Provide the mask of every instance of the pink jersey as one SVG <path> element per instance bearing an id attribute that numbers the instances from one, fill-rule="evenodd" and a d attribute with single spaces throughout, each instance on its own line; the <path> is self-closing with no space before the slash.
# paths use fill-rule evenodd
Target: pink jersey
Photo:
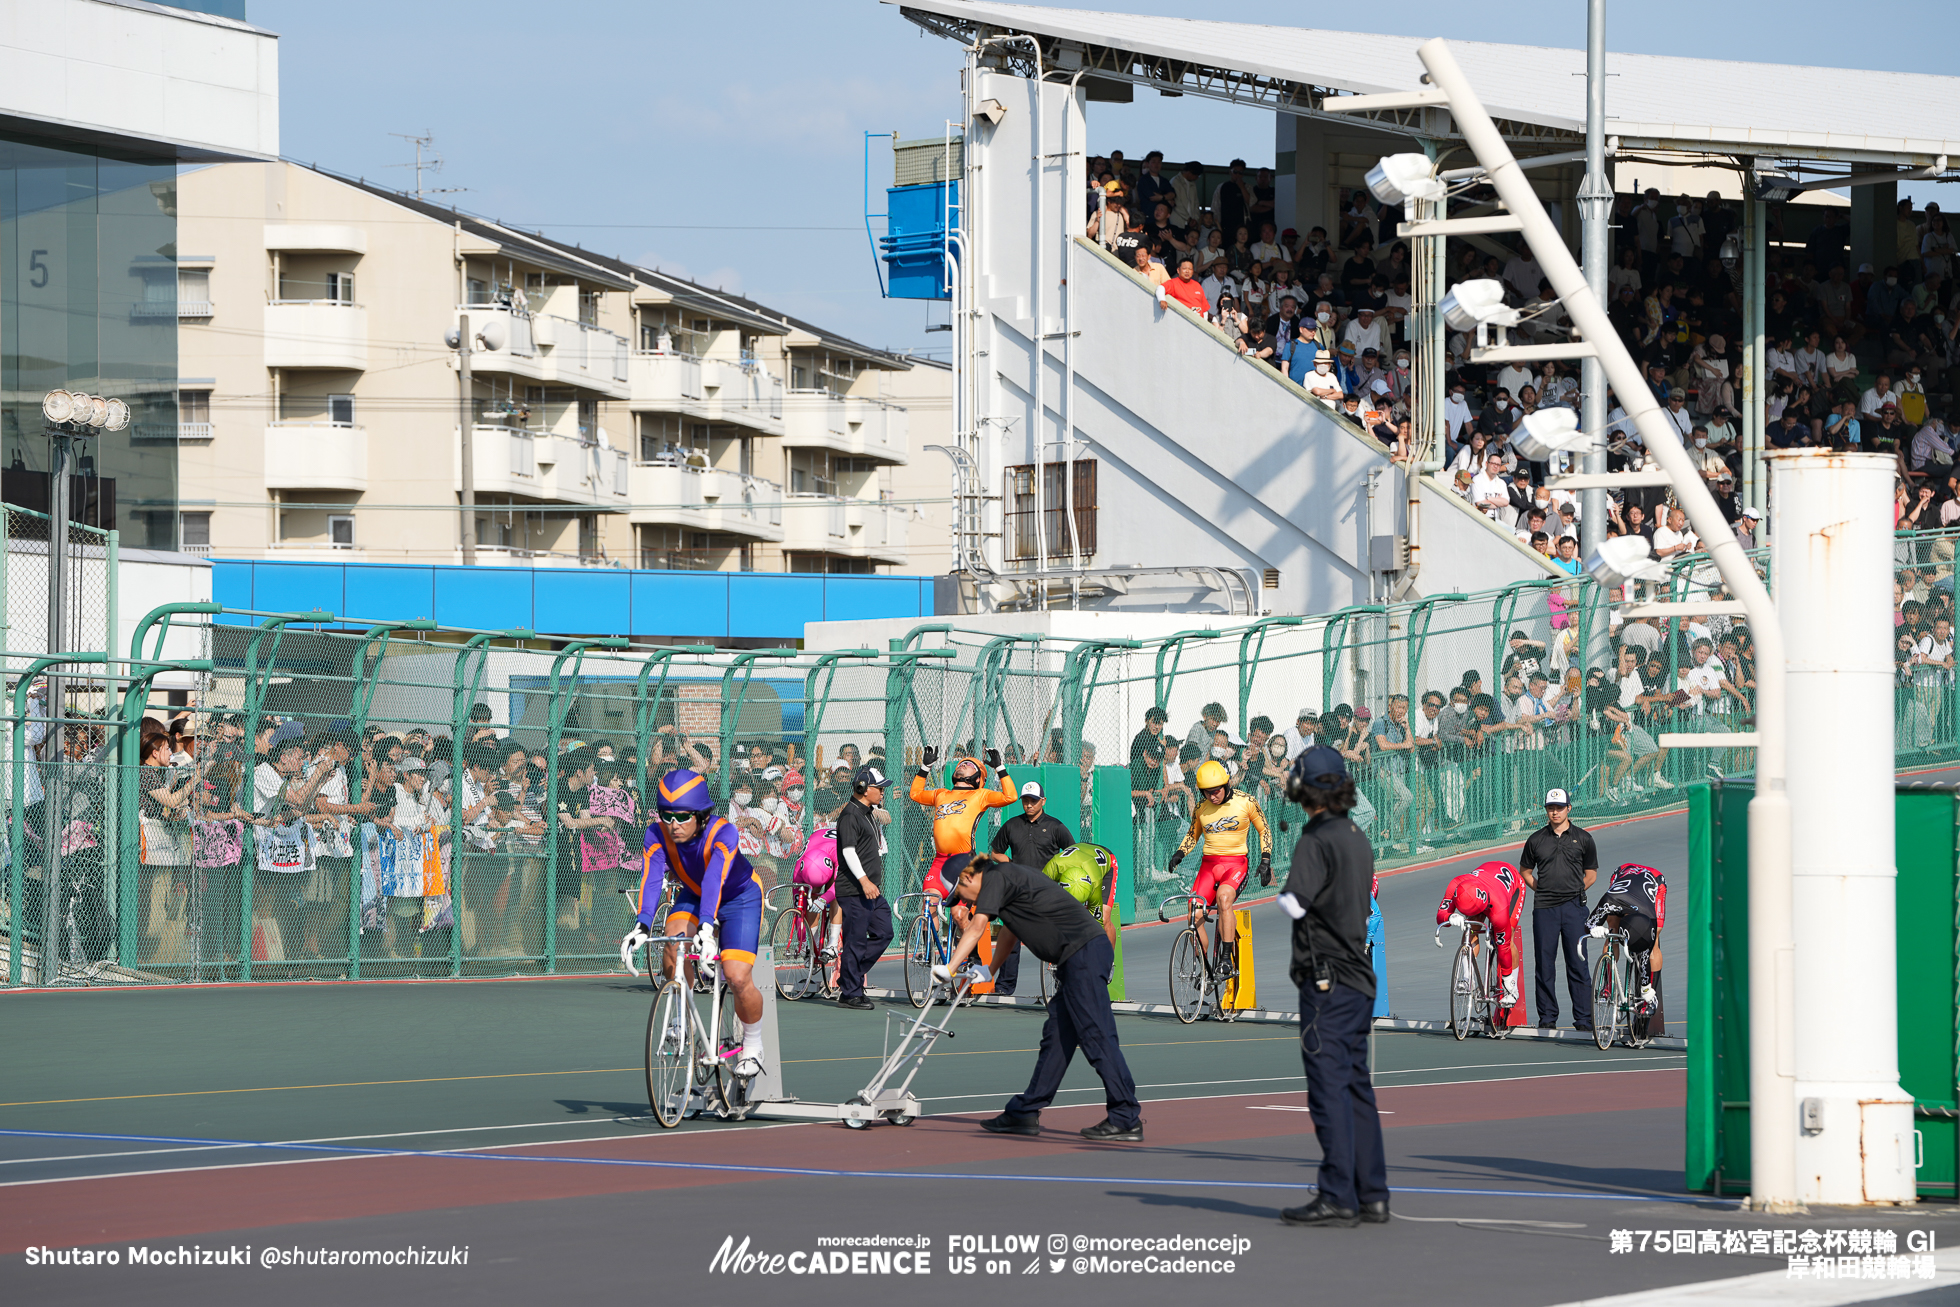
<path id="1" fill-rule="evenodd" d="M 792 878 L 793 883 L 808 885 L 824 891 L 826 900 L 834 893 L 834 881 L 838 866 L 835 826 L 827 826 L 814 829 L 796 865 Z"/>

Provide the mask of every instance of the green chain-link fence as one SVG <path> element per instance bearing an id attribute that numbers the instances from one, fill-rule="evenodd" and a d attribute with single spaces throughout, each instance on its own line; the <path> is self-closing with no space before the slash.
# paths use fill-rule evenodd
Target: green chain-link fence
<path id="1" fill-rule="evenodd" d="M 528 631 L 462 631 L 411 621 L 365 625 L 334 614 L 225 613 L 206 603 L 152 614 L 111 660 L 99 637 L 54 665 L 17 634 L 34 613 L 29 544 L 9 548 L 4 918 L 8 984 L 516 975 L 609 969 L 628 922 L 651 786 L 675 766 L 703 771 L 769 890 L 783 885 L 810 831 L 848 801 L 854 768 L 875 761 L 890 775 L 887 892 L 916 890 L 931 853 L 931 812 L 906 796 L 925 747 L 953 759 L 996 747 L 1017 781 L 1041 780 L 1051 816 L 1119 854 L 1126 920 L 1179 888 L 1167 865 L 1191 818 L 1191 771 L 1216 751 L 1272 822 L 1275 862 L 1283 866 L 1304 817 L 1280 796 L 1286 758 L 1310 741 L 1344 749 L 1366 801 L 1359 812 L 1385 865 L 1513 839 L 1538 821 L 1545 789 L 1566 787 L 1587 822 L 1668 802 L 1710 770 L 1747 771 L 1749 750 L 1659 750 L 1662 732 L 1749 729 L 1752 650 L 1740 619 L 1622 625 L 1588 578 L 1202 630 L 1144 642 L 1004 636 L 929 623 L 889 648 L 814 652 L 544 642 Z M 1952 672 L 1901 657 L 1898 708 L 1901 763 L 1938 760 L 1960 751 Z M 1898 542 L 1923 618 L 1951 610 L 1953 533 L 1919 533 Z M 1675 568 L 1674 598 L 1711 588 L 1705 559 Z M 189 704 L 190 740 L 159 734 L 176 714 L 160 676 Z M 59 712 L 37 691 L 51 669 L 67 677 Z M 1603 677 L 1630 647 L 1641 684 Z M 104 541 L 99 619 L 109 611 L 114 572 Z M 58 758 L 43 743 L 54 723 L 65 729 Z"/>

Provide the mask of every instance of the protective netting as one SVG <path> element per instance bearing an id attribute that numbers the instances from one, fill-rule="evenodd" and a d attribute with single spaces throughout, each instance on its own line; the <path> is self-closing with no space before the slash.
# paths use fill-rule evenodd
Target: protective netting
<path id="1" fill-rule="evenodd" d="M 1282 869 L 1305 817 L 1281 796 L 1287 757 L 1315 743 L 1343 750 L 1364 802 L 1357 812 L 1385 866 L 1517 837 L 1540 821 L 1545 790 L 1567 788 L 1585 823 L 1674 801 L 1686 783 L 1751 767 L 1748 748 L 1660 748 L 1663 733 L 1740 733 L 1752 728 L 1753 652 L 1741 618 L 1622 623 L 1589 579 L 1195 631 L 1147 642 L 1093 642 L 923 626 L 891 651 L 614 649 L 412 624 L 353 632 L 311 614 L 180 613 L 145 623 L 132 646 L 105 664 L 102 640 L 64 652 L 89 661 L 46 664 L 39 643 L 7 652 L 3 930 L 9 984 L 515 975 L 610 969 L 632 913 L 650 790 L 670 768 L 701 771 L 776 906 L 809 833 L 848 801 L 855 769 L 874 762 L 889 775 L 886 890 L 897 898 L 916 890 L 932 854 L 931 811 L 906 796 L 927 747 L 951 763 L 996 748 L 1017 784 L 1040 781 L 1050 816 L 1119 856 L 1122 915 L 1131 920 L 1185 886 L 1197 860 L 1168 866 L 1191 821 L 1194 768 L 1215 757 L 1263 807 Z M 1960 746 L 1951 670 L 1905 653 L 1911 622 L 1951 612 L 1954 536 L 1925 532 L 1898 540 L 1903 623 L 1895 715 L 1901 763 L 1951 756 Z M 26 539 L 9 548 L 12 629 L 38 601 Z M 1657 598 L 1717 590 L 1705 561 L 1685 561 Z M 98 622 L 115 584 L 103 546 Z M 1008 808 L 975 827 L 985 847 Z"/>

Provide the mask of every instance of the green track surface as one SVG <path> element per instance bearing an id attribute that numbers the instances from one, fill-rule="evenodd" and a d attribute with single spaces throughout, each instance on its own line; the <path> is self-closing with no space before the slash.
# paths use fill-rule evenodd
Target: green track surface
<path id="1" fill-rule="evenodd" d="M 12 1053 L 0 1071 L 0 1128 L 250 1140 L 396 1136 L 390 1147 L 457 1147 L 617 1133 L 646 1112 L 641 1041 L 652 991 L 623 978 L 461 984 L 293 986 L 239 989 L 23 994 L 3 1000 Z M 1295 1103 L 1303 1087 L 1295 1026 L 1272 1023 L 1182 1025 L 1171 1017 L 1120 1017 L 1123 1047 L 1145 1100 L 1264 1092 Z M 1425 1033 L 1383 1032 L 1376 1041 L 1378 1084 L 1416 1084 L 1681 1066 L 1680 1054 L 1525 1041 L 1466 1041 Z M 913 1085 L 931 1113 L 991 1110 L 1025 1084 L 1042 1027 L 1041 1011 L 992 1008 L 962 1010 Z M 788 1092 L 810 1101 L 839 1101 L 861 1089 L 879 1063 L 888 1014 L 910 1017 L 910 1007 L 886 1005 L 868 1014 L 810 1001 L 779 1005 L 779 1030 Z M 1092 1071 L 1078 1058 L 1061 1102 L 1094 1102 L 1102 1091 Z M 14 1139 L 12 1155 L 51 1156 L 115 1146 Z M 208 1154 L 159 1158 L 155 1165 L 231 1160 Z M 719 1128 L 703 1120 L 684 1129 Z"/>

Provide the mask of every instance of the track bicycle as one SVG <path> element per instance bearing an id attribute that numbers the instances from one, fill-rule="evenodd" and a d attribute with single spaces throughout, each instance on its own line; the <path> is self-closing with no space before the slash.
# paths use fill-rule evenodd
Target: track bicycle
<path id="1" fill-rule="evenodd" d="M 1505 1002 L 1493 944 L 1487 937 L 1490 933 L 1484 921 L 1453 914 L 1450 922 L 1438 924 L 1435 941 L 1438 948 L 1446 947 L 1440 936 L 1444 924 L 1460 925 L 1463 931 L 1449 971 L 1449 1028 L 1460 1043 L 1477 1029 L 1497 1040 L 1508 1037 L 1510 1005 Z"/>
<path id="2" fill-rule="evenodd" d="M 1229 960 L 1214 958 L 1211 950 L 1206 948 L 1198 923 L 1190 922 L 1175 938 L 1170 952 L 1169 977 L 1173 1009 L 1181 1022 L 1191 1024 L 1210 1011 L 1216 1018 L 1228 1022 L 1236 1021 L 1239 1010 L 1225 1003 L 1223 989 L 1236 975 L 1236 968 Z M 1159 902 L 1159 921 L 1169 923 L 1168 908 L 1171 902 L 1181 900 L 1188 918 L 1202 909 L 1204 923 L 1216 923 L 1218 912 L 1197 895 L 1185 894 Z"/>
<path id="3" fill-rule="evenodd" d="M 799 883 L 789 886 L 789 903 L 776 911 L 770 935 L 775 982 L 779 995 L 792 1002 L 812 995 L 831 997 L 837 996 L 840 955 L 826 948 L 828 906 L 812 892 L 813 886 Z"/>
<path id="4" fill-rule="evenodd" d="M 651 1110 L 660 1125 L 669 1129 L 707 1109 L 728 1120 L 742 1120 L 754 1106 L 750 1094 L 753 1077 L 737 1073 L 743 1029 L 719 963 L 706 961 L 693 948 L 693 936 L 664 936 L 651 939 L 647 946 L 683 945 L 681 966 L 658 986 L 649 1016 L 646 1037 L 646 1079 Z M 698 991 L 684 976 L 688 972 L 707 983 L 706 1014 Z"/>
<path id="5" fill-rule="evenodd" d="M 1626 932 L 1602 925 L 1591 928 L 1591 937 L 1601 943 L 1594 963 L 1592 1001 L 1595 1042 L 1600 1050 L 1609 1050 L 1623 1033 L 1628 1047 L 1641 1049 L 1651 1042 L 1651 1035 L 1635 1035 L 1634 1017 L 1641 998 L 1634 986 L 1634 963 Z"/>
<path id="6" fill-rule="evenodd" d="M 943 899 L 919 891 L 902 895 L 895 906 L 901 916 L 910 916 L 905 935 L 904 971 L 908 996 L 914 1008 L 923 1008 L 936 987 L 943 989 L 943 983 L 933 980 L 931 973 L 934 966 L 949 963 L 952 943 Z"/>

